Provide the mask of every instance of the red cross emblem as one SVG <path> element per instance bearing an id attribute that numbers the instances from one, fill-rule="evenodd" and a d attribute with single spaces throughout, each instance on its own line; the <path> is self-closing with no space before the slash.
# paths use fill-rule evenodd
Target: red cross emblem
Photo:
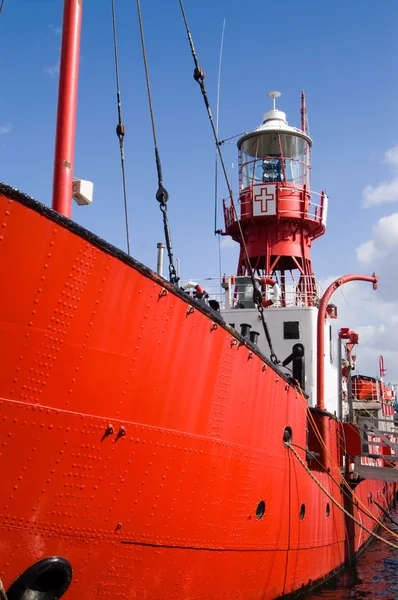
<path id="1" fill-rule="evenodd" d="M 275 185 L 269 186 L 261 186 L 258 192 L 254 192 L 254 202 L 262 204 L 258 205 L 259 210 L 253 210 L 254 215 L 263 214 L 276 214 L 275 195 Z M 254 203 L 254 208 L 256 206 Z"/>

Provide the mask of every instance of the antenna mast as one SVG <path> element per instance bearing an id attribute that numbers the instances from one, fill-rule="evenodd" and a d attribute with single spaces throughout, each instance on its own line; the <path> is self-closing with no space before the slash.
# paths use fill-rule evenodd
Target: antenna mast
<path id="1" fill-rule="evenodd" d="M 304 90 L 303 89 L 301 96 L 302 101 L 301 112 L 301 128 L 304 133 L 306 133 L 306 122 L 307 118 L 306 111 L 306 98 Z"/>
<path id="2" fill-rule="evenodd" d="M 276 110 L 276 98 L 278 98 L 281 96 L 281 92 L 277 91 L 272 91 L 267 93 L 267 96 L 273 99 L 273 110 Z"/>
<path id="3" fill-rule="evenodd" d="M 218 139 L 219 129 L 219 116 L 220 94 L 221 69 L 223 52 L 224 36 L 226 19 L 224 18 L 222 30 L 219 61 L 218 69 L 217 92 L 216 120 L 216 133 Z M 217 213 L 218 191 L 218 150 L 216 147 L 215 160 L 215 210 L 214 233 L 216 234 L 218 233 L 217 228 Z"/>

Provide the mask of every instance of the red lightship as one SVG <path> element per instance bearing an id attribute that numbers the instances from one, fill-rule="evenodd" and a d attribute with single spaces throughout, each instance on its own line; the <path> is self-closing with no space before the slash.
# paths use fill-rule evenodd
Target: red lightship
<path id="1" fill-rule="evenodd" d="M 304 95 L 301 130 L 288 126 L 285 115 L 275 107 L 266 113 L 261 127 L 239 139 L 240 171 L 239 208 L 232 197 L 224 204 L 225 232 L 242 245 L 236 277 L 224 277 L 222 298 L 207 295 L 197 282 L 175 285 L 71 221 L 75 99 L 80 32 L 81 0 L 65 0 L 53 209 L 47 207 L 1 183 L 0 281 L 7 283 L 0 298 L 1 509 L 0 574 L 6 600 L 104 599 L 193 600 L 264 600 L 290 596 L 330 575 L 352 559 L 370 538 L 395 496 L 393 416 L 383 411 L 384 400 L 357 398 L 352 393 L 352 351 L 358 339 L 354 332 L 342 328 L 338 342 L 340 357 L 334 364 L 330 320 L 336 317 L 336 307 L 328 301 L 336 288 L 351 280 L 363 280 L 377 285 L 377 276 L 345 275 L 320 295 L 311 264 L 311 243 L 326 231 L 327 195 L 310 192 L 311 140 L 306 132 Z M 86 197 L 80 181 L 80 200 Z"/>

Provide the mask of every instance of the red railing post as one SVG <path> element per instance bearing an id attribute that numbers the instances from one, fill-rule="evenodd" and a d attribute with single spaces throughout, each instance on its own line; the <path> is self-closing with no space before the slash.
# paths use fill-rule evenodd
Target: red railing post
<path id="1" fill-rule="evenodd" d="M 62 45 L 60 65 L 57 120 L 55 150 L 52 205 L 53 209 L 67 217 L 71 217 L 74 150 L 78 81 L 82 8 L 82 0 L 64 0 L 64 11 L 62 37 Z"/>

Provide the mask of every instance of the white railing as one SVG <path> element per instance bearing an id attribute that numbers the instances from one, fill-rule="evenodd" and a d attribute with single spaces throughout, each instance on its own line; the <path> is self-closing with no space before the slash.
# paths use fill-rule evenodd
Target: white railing
<path id="1" fill-rule="evenodd" d="M 222 310 L 233 308 L 249 308 L 254 307 L 253 298 L 253 286 L 249 276 L 224 276 L 220 278 L 194 278 L 184 281 L 181 285 L 191 297 L 200 297 L 201 293 L 195 289 L 197 284 L 203 289 L 209 300 L 216 300 Z M 284 286 L 280 281 L 276 282 L 281 286 L 281 295 L 279 300 L 267 308 L 267 310 L 284 307 L 294 307 L 317 306 L 323 291 L 318 281 L 313 277 L 301 276 L 299 281 L 295 281 L 292 277 L 286 275 Z M 272 300 L 273 294 L 273 286 L 266 286 L 266 290 L 262 292 L 264 300 Z"/>

